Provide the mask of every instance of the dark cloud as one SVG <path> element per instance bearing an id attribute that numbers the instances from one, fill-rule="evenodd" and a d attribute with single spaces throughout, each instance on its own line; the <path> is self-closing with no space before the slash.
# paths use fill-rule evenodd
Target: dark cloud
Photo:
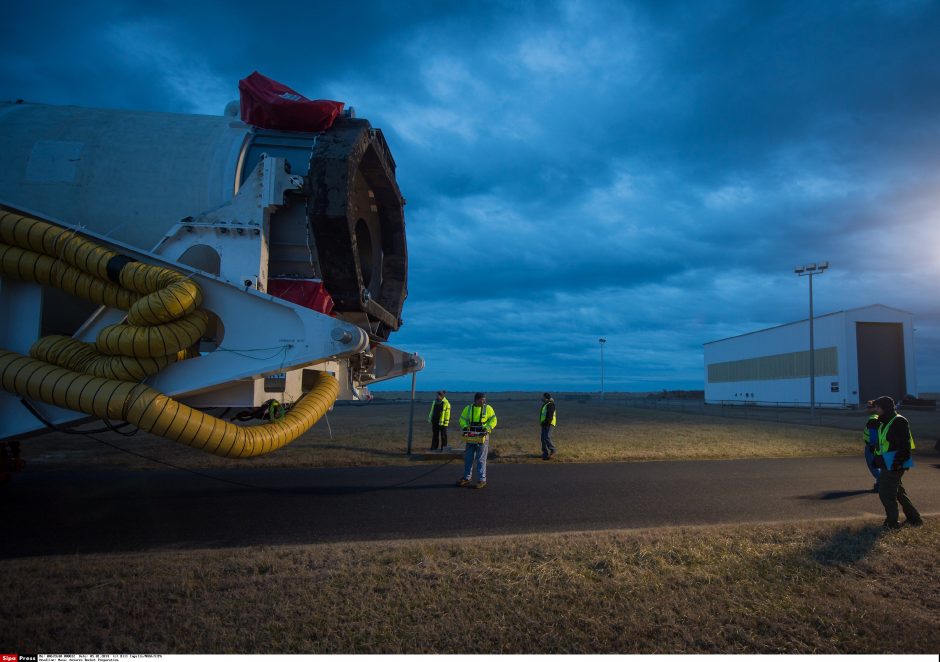
<path id="1" fill-rule="evenodd" d="M 427 379 L 467 388 L 591 388 L 596 384 L 597 338 L 607 335 L 610 387 L 642 389 L 702 384 L 701 343 L 805 317 L 806 283 L 791 273 L 797 263 L 828 259 L 834 267 L 817 283 L 817 309 L 825 313 L 879 302 L 915 312 L 920 388 L 940 391 L 940 323 L 936 310 L 940 229 L 940 59 L 935 57 L 940 9 L 934 2 L 656 2 L 515 2 L 366 2 L 302 4 L 281 9 L 244 3 L 20 3 L 7 8 L 0 34 L 6 46 L 0 58 L 0 98 L 123 108 L 218 113 L 235 94 L 237 80 L 256 69 L 314 97 L 341 98 L 384 130 L 395 155 L 407 213 L 411 274 L 405 326 L 393 342 L 427 355 Z"/>

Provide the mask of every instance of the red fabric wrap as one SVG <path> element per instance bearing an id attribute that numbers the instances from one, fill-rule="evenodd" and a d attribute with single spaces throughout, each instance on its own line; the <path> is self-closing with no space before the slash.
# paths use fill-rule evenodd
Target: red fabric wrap
<path id="1" fill-rule="evenodd" d="M 257 72 L 239 81 L 241 120 L 246 123 L 259 128 L 313 132 L 327 131 L 342 111 L 345 103 L 331 100 L 309 100 L 290 88 Z"/>
<path id="2" fill-rule="evenodd" d="M 317 280 L 278 278 L 268 278 L 268 293 L 274 296 L 327 315 L 332 315 L 334 304 L 332 298 L 321 281 Z"/>

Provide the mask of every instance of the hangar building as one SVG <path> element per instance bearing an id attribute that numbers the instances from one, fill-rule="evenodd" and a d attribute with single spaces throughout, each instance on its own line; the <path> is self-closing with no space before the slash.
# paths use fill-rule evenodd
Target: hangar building
<path id="1" fill-rule="evenodd" d="M 852 407 L 881 395 L 889 395 L 897 399 L 907 394 L 917 396 L 912 313 L 879 304 L 814 317 L 815 393 L 817 406 Z M 705 382 L 705 402 L 711 404 L 758 404 L 770 406 L 809 405 L 809 319 L 704 344 Z"/>

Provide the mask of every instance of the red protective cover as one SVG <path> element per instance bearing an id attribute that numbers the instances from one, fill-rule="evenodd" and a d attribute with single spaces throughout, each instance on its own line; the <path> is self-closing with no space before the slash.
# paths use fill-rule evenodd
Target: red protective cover
<path id="1" fill-rule="evenodd" d="M 327 315 L 331 315 L 334 307 L 332 298 L 320 280 L 310 279 L 268 278 L 268 293 L 276 297 L 287 300 L 302 306 Z"/>
<path id="2" fill-rule="evenodd" d="M 329 129 L 338 115 L 342 112 L 345 103 L 331 100 L 309 100 L 290 88 L 257 72 L 239 81 L 241 120 L 246 123 L 261 128 L 314 132 L 321 132 Z"/>

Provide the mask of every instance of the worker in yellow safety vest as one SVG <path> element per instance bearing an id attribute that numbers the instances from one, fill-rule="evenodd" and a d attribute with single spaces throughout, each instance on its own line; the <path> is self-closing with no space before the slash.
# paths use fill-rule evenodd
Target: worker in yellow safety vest
<path id="1" fill-rule="evenodd" d="M 550 460 L 556 455 L 556 449 L 552 442 L 551 436 L 552 430 L 556 424 L 556 410 L 554 401 L 550 393 L 543 393 L 542 404 L 540 410 L 541 446 L 543 460 Z"/>
<path id="2" fill-rule="evenodd" d="M 474 403 L 463 408 L 459 419 L 459 423 L 465 443 L 464 470 L 463 478 L 457 482 L 457 486 L 467 486 L 471 484 L 473 466 L 475 461 L 477 466 L 478 481 L 474 488 L 481 489 L 487 487 L 487 476 L 486 469 L 489 446 L 489 435 L 496 426 L 497 420 L 494 409 L 487 404 L 485 394 L 479 392 L 474 395 Z"/>
<path id="3" fill-rule="evenodd" d="M 915 448 L 913 436 L 907 419 L 896 412 L 894 400 L 888 396 L 881 396 L 873 401 L 874 410 L 879 416 L 878 445 L 874 450 L 876 464 L 881 470 L 879 482 L 879 496 L 887 516 L 882 526 L 891 529 L 901 528 L 898 519 L 898 503 L 900 503 L 906 518 L 905 524 L 916 527 L 924 524 L 921 516 L 908 497 L 902 483 L 903 474 L 914 465 L 911 451 Z"/>
<path id="4" fill-rule="evenodd" d="M 439 449 L 443 451 L 448 449 L 447 429 L 449 425 L 451 410 L 451 405 L 447 399 L 445 390 L 437 391 L 437 396 L 431 407 L 428 416 L 428 422 L 432 424 L 432 433 L 431 450 L 435 451 Z"/>

